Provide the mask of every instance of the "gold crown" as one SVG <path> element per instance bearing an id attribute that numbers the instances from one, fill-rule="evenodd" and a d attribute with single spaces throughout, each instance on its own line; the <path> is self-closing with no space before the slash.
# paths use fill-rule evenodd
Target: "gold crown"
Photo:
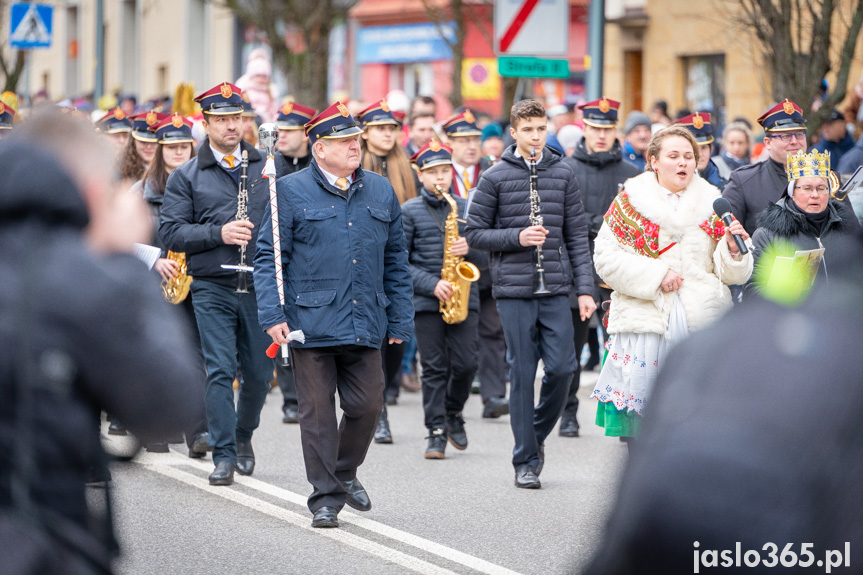
<path id="1" fill-rule="evenodd" d="M 808 154 L 801 150 L 794 154 L 787 155 L 786 168 L 787 176 L 789 181 L 807 177 L 815 177 L 830 178 L 830 155 L 827 151 L 820 153 L 815 150 Z"/>

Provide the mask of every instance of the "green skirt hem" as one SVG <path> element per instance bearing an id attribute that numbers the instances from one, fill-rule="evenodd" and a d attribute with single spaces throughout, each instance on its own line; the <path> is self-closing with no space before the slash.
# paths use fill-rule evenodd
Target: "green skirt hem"
<path id="1" fill-rule="evenodd" d="M 634 412 L 630 412 L 626 410 L 618 410 L 612 402 L 600 403 L 597 408 L 595 423 L 599 426 L 605 428 L 605 436 L 620 437 L 636 437 L 639 435 L 641 423 L 641 416 Z"/>

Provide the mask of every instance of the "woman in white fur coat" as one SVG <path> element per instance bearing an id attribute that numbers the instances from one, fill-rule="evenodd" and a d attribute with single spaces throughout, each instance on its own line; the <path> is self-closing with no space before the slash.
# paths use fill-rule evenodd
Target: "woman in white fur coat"
<path id="1" fill-rule="evenodd" d="M 600 401 L 596 421 L 609 436 L 635 437 L 656 376 L 670 345 L 714 320 L 733 304 L 728 285 L 743 284 L 749 279 L 753 265 L 751 253 L 740 254 L 731 234 L 736 234 L 748 241 L 748 236 L 739 221 L 726 227 L 713 210 L 713 201 L 720 196 L 719 190 L 696 174 L 699 151 L 698 144 L 686 128 L 674 126 L 656 132 L 647 150 L 648 171 L 627 181 L 608 211 L 595 243 L 595 266 L 599 275 L 613 290 L 608 317 L 609 352 L 592 396 Z"/>

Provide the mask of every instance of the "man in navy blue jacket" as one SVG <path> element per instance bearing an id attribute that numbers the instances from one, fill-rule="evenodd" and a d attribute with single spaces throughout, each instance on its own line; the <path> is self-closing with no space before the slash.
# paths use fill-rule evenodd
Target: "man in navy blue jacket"
<path id="1" fill-rule="evenodd" d="M 267 180 L 261 176 L 265 160 L 257 150 L 241 139 L 243 103 L 240 88 L 225 82 L 198 96 L 208 136 L 193 159 L 175 170 L 168 179 L 161 213 L 160 238 L 167 249 L 186 253 L 189 273 L 193 278 L 191 294 L 207 370 L 206 404 L 210 443 L 216 468 L 209 478 L 210 485 L 231 485 L 235 471 L 250 476 L 256 463 L 251 438 L 260 421 L 260 415 L 273 375 L 273 362 L 264 354 L 269 342 L 256 320 L 255 287 L 248 272 L 248 293 L 237 293 L 238 273 L 222 266 L 239 264 L 241 246 L 247 246 L 247 266 L 256 241 L 258 223 L 269 196 Z M 241 157 L 244 152 L 248 155 L 247 220 L 237 220 Z M 236 409 L 232 385 L 239 367 L 243 377 Z"/>
<path id="2" fill-rule="evenodd" d="M 393 188 L 384 177 L 360 169 L 359 126 L 342 103 L 336 102 L 304 126 L 312 144 L 313 160 L 308 168 L 277 180 L 279 234 L 284 277 L 284 308 L 279 304 L 273 247 L 273 229 L 268 205 L 261 223 L 254 263 L 260 325 L 277 344 L 287 343 L 290 330 L 303 330 L 305 343 L 291 342 L 304 458 L 307 476 L 314 489 L 307 504 L 314 515 L 312 527 L 338 527 L 337 515 L 345 503 L 363 512 L 371 508 L 371 501 L 356 476 L 370 444 L 382 406 L 384 385 L 380 349 L 385 336 L 394 344 L 410 338 L 413 331 L 412 287 L 400 207 Z M 337 389 L 344 416 L 338 423 L 333 401 Z"/>
<path id="3" fill-rule="evenodd" d="M 504 331 L 511 369 L 510 411 L 515 444 L 513 455 L 516 487 L 535 489 L 542 487 L 538 477 L 544 463 L 544 441 L 555 425 L 562 411 L 576 362 L 569 299 L 569 292 L 575 288 L 581 320 L 585 320 L 597 309 L 593 297 L 594 281 L 588 239 L 588 227 L 577 182 L 571 169 L 561 161 L 561 156 L 545 146 L 547 122 L 544 107 L 535 100 L 523 100 L 512 105 L 510 133 L 517 142 L 506 150 L 500 162 L 485 172 L 471 200 L 465 236 L 470 247 L 489 251 L 493 290 Z M 530 151 L 535 149 L 540 211 L 544 223 L 535 225 L 530 221 Z M 536 246 L 542 246 L 547 293 L 536 294 Z M 534 407 L 534 382 L 540 357 L 545 369 L 539 404 Z"/>

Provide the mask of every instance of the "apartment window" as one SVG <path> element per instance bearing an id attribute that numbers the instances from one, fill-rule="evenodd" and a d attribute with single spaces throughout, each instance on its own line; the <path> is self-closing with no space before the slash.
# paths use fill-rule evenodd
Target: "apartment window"
<path id="1" fill-rule="evenodd" d="M 713 113 L 714 119 L 714 130 L 725 124 L 725 54 L 683 57 L 684 80 L 684 106 L 693 111 L 701 111 Z"/>

